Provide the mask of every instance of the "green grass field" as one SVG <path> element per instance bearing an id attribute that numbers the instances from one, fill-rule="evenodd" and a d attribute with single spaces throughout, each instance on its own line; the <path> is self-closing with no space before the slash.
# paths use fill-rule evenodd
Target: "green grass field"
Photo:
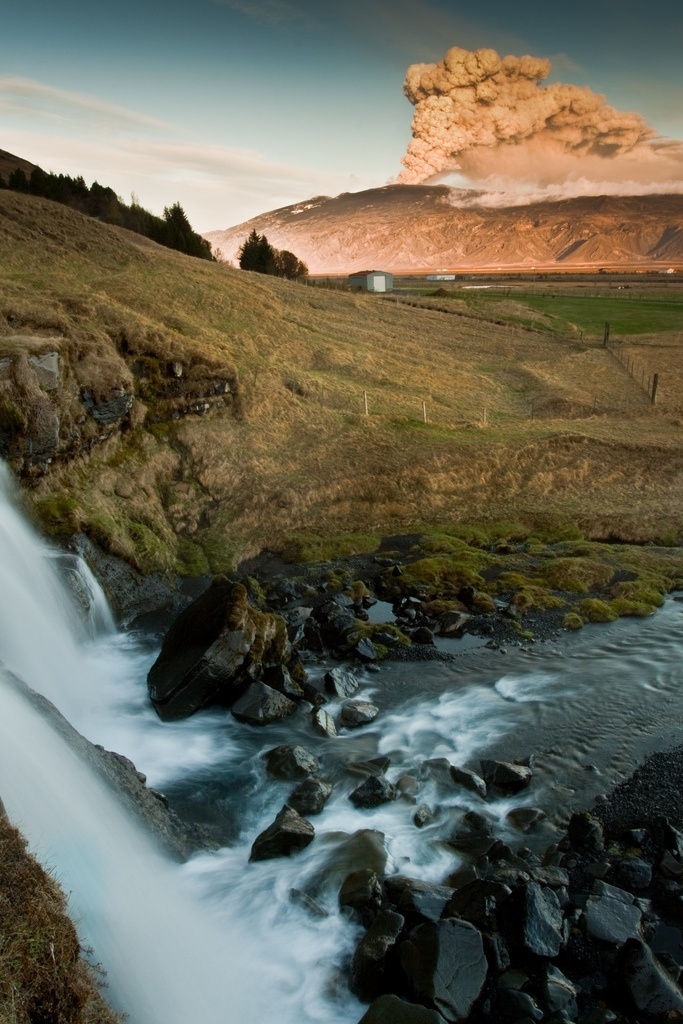
<path id="1" fill-rule="evenodd" d="M 589 336 L 602 336 L 605 322 L 609 322 L 612 335 L 648 334 L 683 330 L 683 297 L 665 300 L 636 297 L 631 298 L 629 292 L 625 292 L 619 297 L 588 296 L 576 295 L 521 294 L 515 297 L 521 302 L 535 310 L 551 317 L 558 322 L 558 328 L 562 330 L 562 325 L 572 325 Z"/>

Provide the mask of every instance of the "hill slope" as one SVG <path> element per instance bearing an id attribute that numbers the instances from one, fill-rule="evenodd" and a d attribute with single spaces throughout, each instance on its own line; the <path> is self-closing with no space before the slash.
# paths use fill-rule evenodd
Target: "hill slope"
<path id="1" fill-rule="evenodd" d="M 312 274 L 343 274 L 356 270 L 379 268 L 396 272 L 497 268 L 528 268 L 579 269 L 622 266 L 683 265 L 683 195 L 626 197 L 586 197 L 505 208 L 456 205 L 464 194 L 443 186 L 392 186 L 356 193 L 346 193 L 335 198 L 321 197 L 267 213 L 228 230 L 208 232 L 205 237 L 222 251 L 223 259 L 234 259 L 238 247 L 253 228 L 266 235 L 275 247 L 291 249 L 307 264 Z"/>
<path id="2" fill-rule="evenodd" d="M 496 303 L 494 319 L 398 305 L 373 296 L 329 292 L 197 261 L 44 200 L 3 192 L 0 196 L 0 447 L 29 486 L 27 497 L 44 529 L 68 534 L 82 528 L 103 546 L 146 570 L 166 567 L 186 572 L 217 571 L 255 551 L 318 544 L 316 537 L 346 533 L 345 546 L 371 545 L 373 535 L 439 522 L 494 517 L 525 521 L 572 520 L 593 534 L 648 539 L 683 529 L 683 452 L 680 423 L 668 412 L 679 400 L 674 392 L 665 408 L 652 412 L 641 389 L 596 339 L 531 330 L 515 322 L 529 310 L 520 302 Z M 668 362 L 676 361 L 676 339 L 666 346 Z M 422 422 L 424 400 L 430 423 Z"/>
<path id="3" fill-rule="evenodd" d="M 6 151 L 0 149 L 0 176 L 6 181 L 13 171 L 18 169 L 23 170 L 26 175 L 30 175 L 35 165 Z"/>

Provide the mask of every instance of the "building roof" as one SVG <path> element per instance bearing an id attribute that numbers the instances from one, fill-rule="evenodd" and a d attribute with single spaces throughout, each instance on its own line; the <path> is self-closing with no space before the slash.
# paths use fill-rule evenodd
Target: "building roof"
<path id="1" fill-rule="evenodd" d="M 349 275 L 351 277 L 366 277 L 373 274 L 381 274 L 385 276 L 393 276 L 388 272 L 377 270 L 364 270 L 355 272 Z"/>

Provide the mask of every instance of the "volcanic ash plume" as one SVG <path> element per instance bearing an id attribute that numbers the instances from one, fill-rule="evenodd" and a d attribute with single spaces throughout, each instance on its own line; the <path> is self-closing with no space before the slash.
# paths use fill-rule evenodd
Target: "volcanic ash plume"
<path id="1" fill-rule="evenodd" d="M 404 92 L 416 109 L 412 124 L 413 138 L 402 161 L 405 167 L 398 180 L 403 183 L 420 183 L 437 174 L 468 167 L 468 155 L 492 149 L 504 144 L 539 143 L 550 152 L 579 156 L 612 157 L 628 153 L 655 136 L 654 132 L 638 114 L 620 112 L 606 104 L 604 98 L 585 87 L 559 84 L 541 85 L 550 72 L 550 61 L 529 56 L 501 58 L 492 48 L 472 52 L 454 46 L 439 64 L 415 64 L 408 69 Z"/>

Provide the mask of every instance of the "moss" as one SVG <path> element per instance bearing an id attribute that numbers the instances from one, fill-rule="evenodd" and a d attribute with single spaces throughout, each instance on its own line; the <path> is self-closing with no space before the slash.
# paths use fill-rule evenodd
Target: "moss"
<path id="1" fill-rule="evenodd" d="M 393 624 L 385 623 L 371 623 L 360 620 L 356 620 L 356 625 L 354 629 L 348 636 L 348 641 L 349 647 L 355 646 L 360 640 L 365 638 L 370 639 L 374 642 L 375 635 L 380 634 L 391 634 L 395 639 L 398 646 L 411 646 L 412 642 L 408 636 L 399 628 Z"/>
<path id="2" fill-rule="evenodd" d="M 475 611 L 481 614 L 489 614 L 495 612 L 496 608 L 495 602 L 489 594 L 478 590 L 475 594 L 472 604 Z"/>
<path id="3" fill-rule="evenodd" d="M 576 612 L 573 611 L 566 614 L 563 620 L 563 628 L 575 631 L 581 629 L 584 625 L 584 619 Z"/>
<path id="4" fill-rule="evenodd" d="M 22 432 L 26 428 L 27 418 L 25 412 L 21 409 L 19 405 L 10 399 L 0 395 L 0 431 L 11 435 Z"/>
<path id="5" fill-rule="evenodd" d="M 551 589 L 580 593 L 586 593 L 591 589 L 606 586 L 614 576 L 614 568 L 594 558 L 578 557 L 576 558 L 559 558 L 552 561 L 542 568 L 539 574 L 541 578 Z"/>
<path id="6" fill-rule="evenodd" d="M 646 617 L 654 613 L 655 607 L 652 605 L 622 597 L 614 599 L 611 603 L 611 607 L 619 617 Z"/>
<path id="7" fill-rule="evenodd" d="M 579 603 L 576 609 L 577 612 L 585 621 L 593 623 L 602 623 L 614 621 L 618 618 L 618 614 L 611 605 L 602 600 L 593 598 L 588 598 Z"/>
<path id="8" fill-rule="evenodd" d="M 464 604 L 457 600 L 436 599 L 436 600 L 424 602 L 423 607 L 425 612 L 430 616 L 437 617 L 448 612 L 454 611 L 464 613 L 468 610 Z"/>
<path id="9" fill-rule="evenodd" d="M 267 605 L 267 599 L 265 591 L 259 581 L 254 576 L 248 576 L 247 578 L 249 599 L 251 603 L 261 610 Z"/>
<path id="10" fill-rule="evenodd" d="M 420 585 L 426 588 L 428 597 L 456 595 L 463 586 L 472 586 L 477 590 L 486 590 L 486 584 L 478 570 L 491 562 L 492 556 L 467 549 L 457 556 L 439 555 L 429 558 L 417 560 L 406 567 L 402 577 L 395 577 L 385 574 L 387 585 L 401 592 L 413 586 Z"/>
<path id="11" fill-rule="evenodd" d="M 637 580 L 618 583 L 610 589 L 611 595 L 615 598 L 623 598 L 640 603 L 646 604 L 656 607 L 661 607 L 664 603 L 665 599 L 662 593 L 654 586 L 648 586 L 646 581 Z"/>
<path id="12" fill-rule="evenodd" d="M 366 584 L 362 581 L 354 581 L 348 589 L 349 596 L 356 602 L 362 601 L 365 598 L 371 596 L 371 594 Z"/>
<path id="13" fill-rule="evenodd" d="M 34 504 L 34 514 L 40 527 L 44 532 L 53 537 L 68 536 L 79 531 L 82 525 L 82 514 L 77 501 L 66 492 L 56 491 L 45 497 L 37 500 Z"/>
<path id="14" fill-rule="evenodd" d="M 381 541 L 380 535 L 356 533 L 340 533 L 325 537 L 314 533 L 299 533 L 288 538 L 282 547 L 281 556 L 284 561 L 291 564 L 328 561 L 362 553 L 370 553 L 376 551 Z"/>
<path id="15" fill-rule="evenodd" d="M 179 537 L 177 543 L 176 571 L 182 575 L 191 576 L 198 576 L 210 574 L 210 565 L 205 552 L 199 545 L 184 537 Z"/>

